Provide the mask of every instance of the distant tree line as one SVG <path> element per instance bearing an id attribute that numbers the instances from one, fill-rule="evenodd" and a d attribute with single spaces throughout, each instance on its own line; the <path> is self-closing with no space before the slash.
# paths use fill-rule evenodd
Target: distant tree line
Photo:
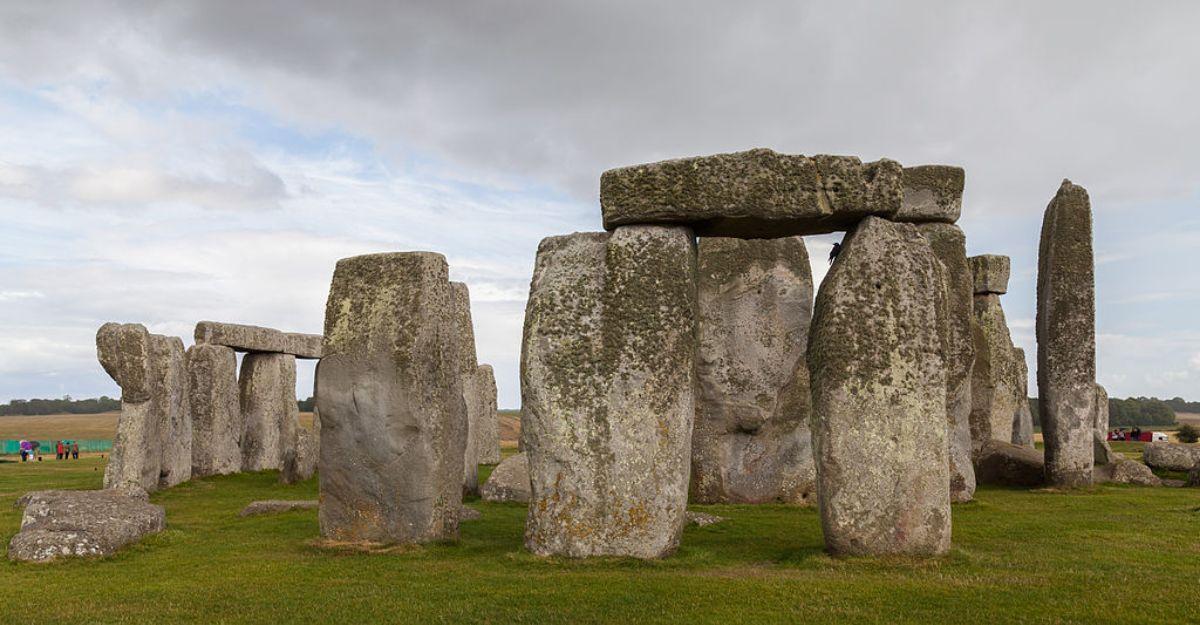
<path id="1" fill-rule="evenodd" d="M 115 399 L 105 396 L 98 398 L 75 400 L 68 396 L 58 399 L 16 399 L 0 406 L 0 416 L 19 415 L 42 415 L 67 413 L 72 414 L 95 414 L 120 410 L 121 404 L 119 399 Z"/>
<path id="2" fill-rule="evenodd" d="M 1200 401 L 1194 402 L 1189 402 L 1180 397 L 1176 397 L 1169 400 L 1165 400 L 1165 403 L 1172 408 L 1175 412 L 1192 413 L 1200 413 Z"/>
<path id="3" fill-rule="evenodd" d="M 299 400 L 297 403 L 300 412 L 313 412 L 315 405 L 315 400 L 312 396 L 308 398 L 303 400 Z"/>
<path id="4" fill-rule="evenodd" d="M 1109 423 L 1112 428 L 1137 426 L 1176 425 L 1176 410 L 1173 406 L 1177 400 L 1180 405 L 1200 407 L 1200 402 L 1188 403 L 1179 398 L 1166 401 L 1155 398 L 1138 397 L 1125 399 L 1109 398 Z M 1040 423 L 1040 412 L 1037 398 L 1030 398 L 1030 407 L 1033 414 L 1035 425 Z"/>

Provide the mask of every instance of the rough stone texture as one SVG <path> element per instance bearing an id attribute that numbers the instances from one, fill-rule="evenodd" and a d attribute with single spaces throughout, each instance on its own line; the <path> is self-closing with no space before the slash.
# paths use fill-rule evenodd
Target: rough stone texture
<path id="1" fill-rule="evenodd" d="M 1145 444 L 1143 451 L 1143 461 L 1151 468 L 1173 471 L 1185 472 L 1200 464 L 1200 445 L 1195 445 L 1179 443 L 1156 442 Z"/>
<path id="2" fill-rule="evenodd" d="M 671 224 L 692 226 L 697 235 L 765 238 L 824 233 L 849 229 L 867 215 L 892 216 L 899 212 L 904 194 L 902 168 L 898 163 L 886 159 L 864 165 L 857 157 L 785 155 L 763 148 L 741 152 L 670 160 L 609 170 L 602 174 L 600 196 L 605 228 L 611 230 L 618 226 L 634 224 Z"/>
<path id="3" fill-rule="evenodd" d="M 277 514 L 299 510 L 314 510 L 319 508 L 319 502 L 316 500 L 264 500 L 253 502 L 249 504 L 240 511 L 239 516 L 244 517 L 272 514 Z"/>
<path id="4" fill-rule="evenodd" d="M 143 494 L 139 496 L 112 490 L 96 491 L 40 491 L 24 495 L 19 502 L 25 506 L 20 530 L 11 540 L 8 550 L 8 559 L 16 561 L 45 562 L 65 557 L 104 557 L 112 554 L 125 545 L 136 542 L 146 535 L 160 531 L 165 527 L 165 510 L 160 506 L 149 504 Z"/>
<path id="5" fill-rule="evenodd" d="M 1110 464 L 1117 461 L 1119 457 L 1111 448 L 1107 440 L 1109 425 L 1109 397 L 1106 390 L 1103 386 L 1095 384 L 1095 398 L 1093 436 L 1093 448 L 1094 464 L 1099 465 Z"/>
<path id="6" fill-rule="evenodd" d="M 522 435 L 530 464 L 531 497 L 524 544 L 538 555 L 663 557 L 676 549 L 685 520 L 692 429 L 695 411 L 695 250 L 689 229 L 657 226 L 627 226 L 609 234 L 580 234 L 544 239 L 539 247 L 526 314 L 522 359 Z"/>
<path id="7" fill-rule="evenodd" d="M 1035 447 L 1033 419 L 1028 396 L 1028 367 L 1026 361 L 1025 351 L 1020 348 L 1014 348 L 1012 357 L 1015 368 L 1014 378 L 1017 388 L 1017 403 L 1014 416 L 1013 427 L 1012 443 L 1018 445 L 1031 448 Z"/>
<path id="8" fill-rule="evenodd" d="M 463 505 L 459 511 L 459 522 L 479 520 L 482 516 L 481 512 L 474 508 Z"/>
<path id="9" fill-rule="evenodd" d="M 241 470 L 242 460 L 240 442 L 243 426 L 240 409 L 236 354 L 232 348 L 217 345 L 199 344 L 187 349 L 189 407 L 192 420 L 192 474 L 198 476 L 204 476 L 235 473 Z"/>
<path id="10" fill-rule="evenodd" d="M 700 527 L 704 527 L 724 522 L 727 518 L 711 514 L 689 511 L 686 514 L 688 523 Z"/>
<path id="11" fill-rule="evenodd" d="M 1123 458 L 1118 456 L 1113 462 L 1107 464 L 1094 466 L 1094 482 L 1104 483 L 1104 482 L 1158 487 L 1163 485 L 1163 480 L 1154 475 L 1150 468 L 1144 464 Z"/>
<path id="12" fill-rule="evenodd" d="M 949 550 L 951 535 L 948 456 L 947 370 L 943 355 L 947 304 L 940 265 L 918 227 L 867 217 L 851 235 L 818 292 L 808 348 L 814 412 L 813 428 L 820 511 L 827 549 L 836 555 L 939 554 Z"/>
<path id="13" fill-rule="evenodd" d="M 531 498 L 531 492 L 528 459 L 526 453 L 518 453 L 503 460 L 494 469 L 488 479 L 480 488 L 480 495 L 485 501 L 494 502 L 513 502 L 528 503 Z"/>
<path id="14" fill-rule="evenodd" d="M 947 318 L 944 337 L 947 380 L 947 397 L 946 406 L 948 422 L 950 493 L 952 502 L 966 502 L 972 499 L 976 488 L 972 458 L 972 443 L 970 422 L 973 400 L 971 387 L 975 356 L 975 345 L 972 332 L 973 312 L 972 271 L 967 259 L 965 236 L 960 228 L 952 224 L 928 223 L 917 226 L 941 265 L 941 274 L 946 288 Z M 958 169 L 958 193 L 961 200 L 962 170 Z"/>
<path id="15" fill-rule="evenodd" d="M 322 536 L 333 541 L 379 543 L 412 543 L 457 539 L 467 432 L 467 414 L 462 391 L 458 349 L 447 263 L 441 254 L 414 252 L 359 256 L 341 260 L 336 266 L 326 310 L 324 355 L 318 369 L 317 403 L 321 418 L 319 478 L 321 498 L 320 523 Z"/>
<path id="16" fill-rule="evenodd" d="M 298 419 L 298 409 L 295 392 L 296 363 L 293 355 L 279 353 L 250 353 L 243 358 L 239 384 L 240 406 L 243 423 L 241 441 L 242 471 L 258 471 L 282 468 L 285 453 L 296 446 Z"/>
<path id="17" fill-rule="evenodd" d="M 1038 377 L 1040 415 L 1045 447 L 1047 484 L 1060 487 L 1086 486 L 1093 482 L 1093 442 L 1096 368 L 1095 361 L 1095 305 L 1091 207 L 1086 190 L 1065 180 L 1045 211 L 1039 253 L 1037 309 Z"/>
<path id="18" fill-rule="evenodd" d="M 479 422 L 477 441 L 479 460 L 480 464 L 497 465 L 501 460 L 500 438 L 499 433 L 498 394 L 494 371 L 491 365 L 484 364 L 477 367 L 475 383 L 480 394 L 482 407 Z"/>
<path id="19" fill-rule="evenodd" d="M 1189 471 L 1187 479 L 1185 483 L 1185 487 L 1200 487 L 1200 463 L 1199 463 Z"/>
<path id="20" fill-rule="evenodd" d="M 478 365 L 468 285 L 458 282 L 451 283 L 456 338 L 459 342 L 458 351 L 458 366 L 465 405 L 467 409 L 468 423 L 467 440 L 464 455 L 463 488 L 464 494 L 479 494 L 478 467 L 480 463 L 480 450 L 479 431 L 487 409 L 487 402 L 484 396 L 484 389 L 480 387 L 477 373 Z"/>
<path id="21" fill-rule="evenodd" d="M 314 334 L 286 333 L 274 329 L 247 325 L 202 321 L 196 324 L 194 336 L 196 344 L 210 344 L 227 346 L 239 351 L 255 353 L 286 353 L 304 359 L 320 359 L 323 336 Z"/>
<path id="22" fill-rule="evenodd" d="M 960 167 L 941 165 L 924 165 L 903 168 L 903 197 L 900 209 L 893 218 L 897 221 L 914 222 L 940 222 L 950 224 L 956 223 L 960 216 L 965 177 L 964 170 Z"/>
<path id="23" fill-rule="evenodd" d="M 815 503 L 815 472 L 809 423 L 811 406 L 805 349 L 812 315 L 813 285 L 807 252 L 800 236 L 767 240 L 745 240 L 725 238 L 700 238 L 698 250 L 697 409 L 692 445 L 691 500 L 701 503 Z"/>
<path id="24" fill-rule="evenodd" d="M 1010 277 L 1010 257 L 1001 255 L 977 255 L 969 258 L 972 274 L 974 294 L 978 295 L 989 294 L 1006 294 Z"/>
<path id="25" fill-rule="evenodd" d="M 182 339 L 151 334 L 151 345 L 153 353 L 155 384 L 159 399 L 155 400 L 159 407 L 159 445 L 161 452 L 159 480 L 159 488 L 167 488 L 190 480 L 193 461 L 193 425 L 190 409 L 186 355 Z"/>
<path id="26" fill-rule="evenodd" d="M 284 451 L 279 479 L 280 483 L 287 484 L 293 484 L 304 481 L 312 477 L 316 471 L 319 453 L 319 421 L 313 431 L 303 427 L 297 427 L 296 444 L 291 448 Z"/>
<path id="27" fill-rule="evenodd" d="M 976 357 L 972 377 L 972 408 L 970 418 L 972 444 L 976 454 L 986 441 L 1013 442 L 1014 422 L 1023 402 L 1027 403 L 1023 390 L 1027 385 L 1024 369 L 1018 360 L 998 294 L 987 293 L 974 295 L 975 328 L 974 332 Z"/>
<path id="28" fill-rule="evenodd" d="M 990 440 L 985 442 L 976 457 L 975 470 L 978 483 L 1001 486 L 1036 487 L 1040 486 L 1045 482 L 1044 469 L 1044 457 L 1042 451 L 1002 441 Z"/>
<path id="29" fill-rule="evenodd" d="M 159 430 L 163 415 L 161 395 L 157 389 L 154 341 L 143 325 L 106 323 L 97 332 L 97 354 L 102 367 L 122 388 L 122 409 L 104 477 L 104 488 L 150 492 L 158 488 L 162 454 Z"/>

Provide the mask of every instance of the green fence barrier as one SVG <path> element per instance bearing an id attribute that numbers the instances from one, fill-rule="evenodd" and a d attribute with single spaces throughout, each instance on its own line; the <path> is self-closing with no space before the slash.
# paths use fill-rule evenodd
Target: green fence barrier
<path id="1" fill-rule="evenodd" d="M 112 449 L 112 440 L 102 439 L 71 439 L 70 444 L 78 444 L 80 453 L 93 453 L 97 452 L 106 453 Z M 0 449 L 0 455 L 20 455 L 20 440 L 4 440 Z M 56 453 L 56 440 L 39 440 L 40 446 L 37 451 L 40 455 L 53 457 Z"/>

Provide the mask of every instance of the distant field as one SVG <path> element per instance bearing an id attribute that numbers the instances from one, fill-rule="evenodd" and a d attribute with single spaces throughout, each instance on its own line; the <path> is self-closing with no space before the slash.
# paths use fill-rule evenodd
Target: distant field
<path id="1" fill-rule="evenodd" d="M 55 440 L 60 439 L 112 439 L 115 434 L 119 412 L 109 412 L 100 414 L 86 415 L 67 414 L 24 416 L 0 416 L 0 440 L 21 439 Z"/>
<path id="2" fill-rule="evenodd" d="M 520 432 L 520 410 L 498 410 L 499 428 L 499 436 L 502 447 L 517 447 Z"/>

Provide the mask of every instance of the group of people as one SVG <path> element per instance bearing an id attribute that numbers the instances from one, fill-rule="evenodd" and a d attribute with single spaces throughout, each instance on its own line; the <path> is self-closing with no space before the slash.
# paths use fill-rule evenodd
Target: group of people
<path id="1" fill-rule="evenodd" d="M 1114 441 L 1141 441 L 1142 432 L 1140 428 L 1135 426 L 1127 432 L 1125 429 L 1119 428 L 1109 433 L 1108 439 Z"/>
<path id="2" fill-rule="evenodd" d="M 78 460 L 79 456 L 79 446 L 77 441 L 57 440 L 55 446 L 56 460 L 66 460 L 73 459 Z M 27 462 L 36 460 L 41 462 L 42 458 L 39 453 L 41 442 L 34 440 L 21 440 L 19 443 L 20 457 L 22 462 Z"/>

